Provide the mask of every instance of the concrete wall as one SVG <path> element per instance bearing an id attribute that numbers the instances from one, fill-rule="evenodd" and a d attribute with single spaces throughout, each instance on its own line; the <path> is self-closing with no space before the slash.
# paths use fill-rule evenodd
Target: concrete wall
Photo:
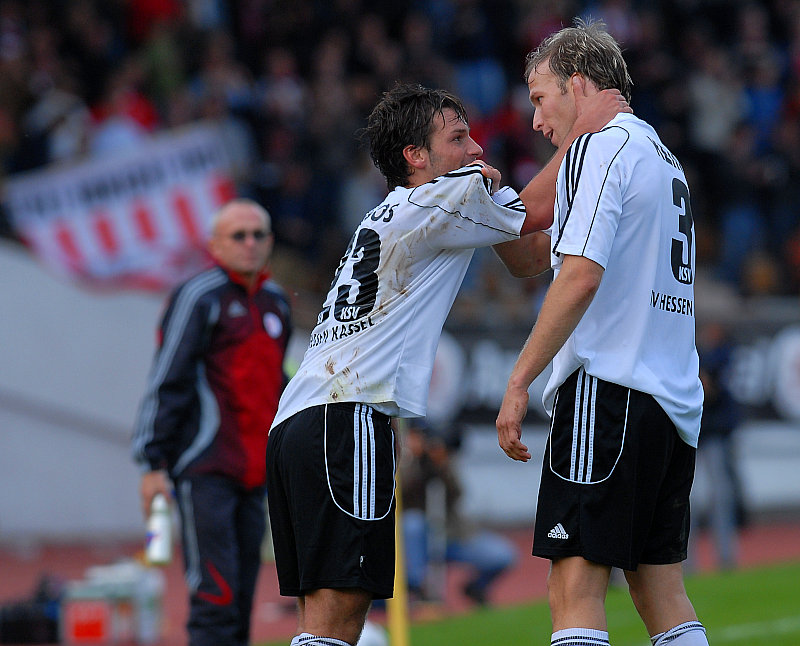
<path id="1" fill-rule="evenodd" d="M 0 540 L 35 536 L 134 535 L 143 531 L 137 496 L 138 475 L 129 456 L 130 430 L 154 349 L 155 332 L 163 297 L 139 293 L 94 293 L 64 282 L 41 268 L 25 250 L 7 242 L 0 242 L 0 451 Z"/>

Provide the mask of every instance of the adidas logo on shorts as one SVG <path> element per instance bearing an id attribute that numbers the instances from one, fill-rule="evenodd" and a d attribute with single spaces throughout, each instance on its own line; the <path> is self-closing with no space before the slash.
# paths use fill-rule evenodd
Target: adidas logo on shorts
<path id="1" fill-rule="evenodd" d="M 550 530 L 547 535 L 549 538 L 560 539 L 564 540 L 569 538 L 569 535 L 566 531 L 561 523 L 558 523 L 555 527 Z"/>

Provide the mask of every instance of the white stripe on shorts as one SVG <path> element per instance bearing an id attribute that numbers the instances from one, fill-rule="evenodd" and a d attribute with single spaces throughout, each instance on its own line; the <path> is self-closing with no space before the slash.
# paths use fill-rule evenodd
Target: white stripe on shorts
<path id="1" fill-rule="evenodd" d="M 375 519 L 376 466 L 375 445 L 375 432 L 372 417 L 372 407 L 357 402 L 354 409 L 354 453 L 353 460 L 354 470 L 353 493 L 353 515 L 358 518 L 369 520 Z"/>
<path id="2" fill-rule="evenodd" d="M 570 481 L 586 483 L 591 482 L 593 453 L 593 444 L 595 437 L 595 416 L 597 389 L 597 378 L 585 373 L 584 369 L 580 367 L 576 387 L 573 426 L 573 437 L 571 453 Z"/>

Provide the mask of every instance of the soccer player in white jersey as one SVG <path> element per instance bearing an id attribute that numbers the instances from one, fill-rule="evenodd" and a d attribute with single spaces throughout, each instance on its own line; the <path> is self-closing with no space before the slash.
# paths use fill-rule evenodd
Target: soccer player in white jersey
<path id="1" fill-rule="evenodd" d="M 631 114 L 618 114 L 598 132 L 580 136 L 569 148 L 558 173 L 555 217 L 551 230 L 527 238 L 532 258 L 549 259 L 555 274 L 535 325 L 513 369 L 497 420 L 499 443 L 508 456 L 525 462 L 531 457 L 521 439 L 521 423 L 527 411 L 529 386 L 552 360 L 553 370 L 543 400 L 553 419 L 544 458 L 534 533 L 533 554 L 552 560 L 548 584 L 553 630 L 551 643 L 566 646 L 610 644 L 604 605 L 611 567 L 623 568 L 632 598 L 655 646 L 705 646 L 709 642 L 683 587 L 681 563 L 686 557 L 689 522 L 689 500 L 703 400 L 696 353 L 693 284 L 695 262 L 693 222 L 688 188 L 682 167 L 649 125 Z M 549 37 L 527 58 L 526 77 L 534 110 L 533 126 L 559 147 L 575 120 L 575 79 L 598 88 L 617 87 L 629 98 L 631 83 L 620 48 L 600 23 L 577 22 Z"/>
<path id="2" fill-rule="evenodd" d="M 525 205 L 511 188 L 492 192 L 500 178 L 498 171 L 475 161 L 484 151 L 470 136 L 466 112 L 459 99 L 445 91 L 425 89 L 417 85 L 399 85 L 381 98 L 371 114 L 365 131 L 373 161 L 385 177 L 390 191 L 383 202 L 367 213 L 353 235 L 324 302 L 303 361 L 284 392 L 269 437 L 267 456 L 269 506 L 280 589 L 283 595 L 298 597 L 298 632 L 291 645 L 336 646 L 356 644 L 372 600 L 392 597 L 394 573 L 394 500 L 395 448 L 391 417 L 424 417 L 433 362 L 441 330 L 475 248 L 500 244 L 497 252 L 513 271 L 528 263 L 515 250 L 520 234 L 550 226 L 555 195 L 555 178 L 562 150 L 522 192 Z M 567 138 L 599 127 L 628 104 L 617 90 L 580 98 L 588 118 L 579 118 Z"/>

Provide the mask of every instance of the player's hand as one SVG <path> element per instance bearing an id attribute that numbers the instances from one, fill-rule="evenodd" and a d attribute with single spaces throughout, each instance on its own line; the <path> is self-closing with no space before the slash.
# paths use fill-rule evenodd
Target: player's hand
<path id="1" fill-rule="evenodd" d="M 510 458 L 519 461 L 527 462 L 531 457 L 527 446 L 521 442 L 521 423 L 527 412 L 529 397 L 527 390 L 521 388 L 509 386 L 506 391 L 496 422 L 499 444 L 502 449 Z"/>
<path id="2" fill-rule="evenodd" d="M 146 520 L 149 515 L 152 501 L 156 494 L 162 493 L 168 501 L 171 497 L 171 486 L 166 472 L 162 470 L 146 472 L 142 476 L 140 484 L 140 495 L 143 515 Z"/>
<path id="3" fill-rule="evenodd" d="M 620 112 L 631 113 L 633 112 L 624 96 L 616 89 L 598 90 L 594 83 L 577 74 L 573 74 L 571 80 L 577 111 L 575 127 L 581 130 L 580 134 L 598 131 Z"/>
<path id="4" fill-rule="evenodd" d="M 481 173 L 486 177 L 491 180 L 491 193 L 493 193 L 500 187 L 501 177 L 500 171 L 485 162 L 481 160 L 477 160 L 468 165 L 476 165 L 481 167 Z"/>

